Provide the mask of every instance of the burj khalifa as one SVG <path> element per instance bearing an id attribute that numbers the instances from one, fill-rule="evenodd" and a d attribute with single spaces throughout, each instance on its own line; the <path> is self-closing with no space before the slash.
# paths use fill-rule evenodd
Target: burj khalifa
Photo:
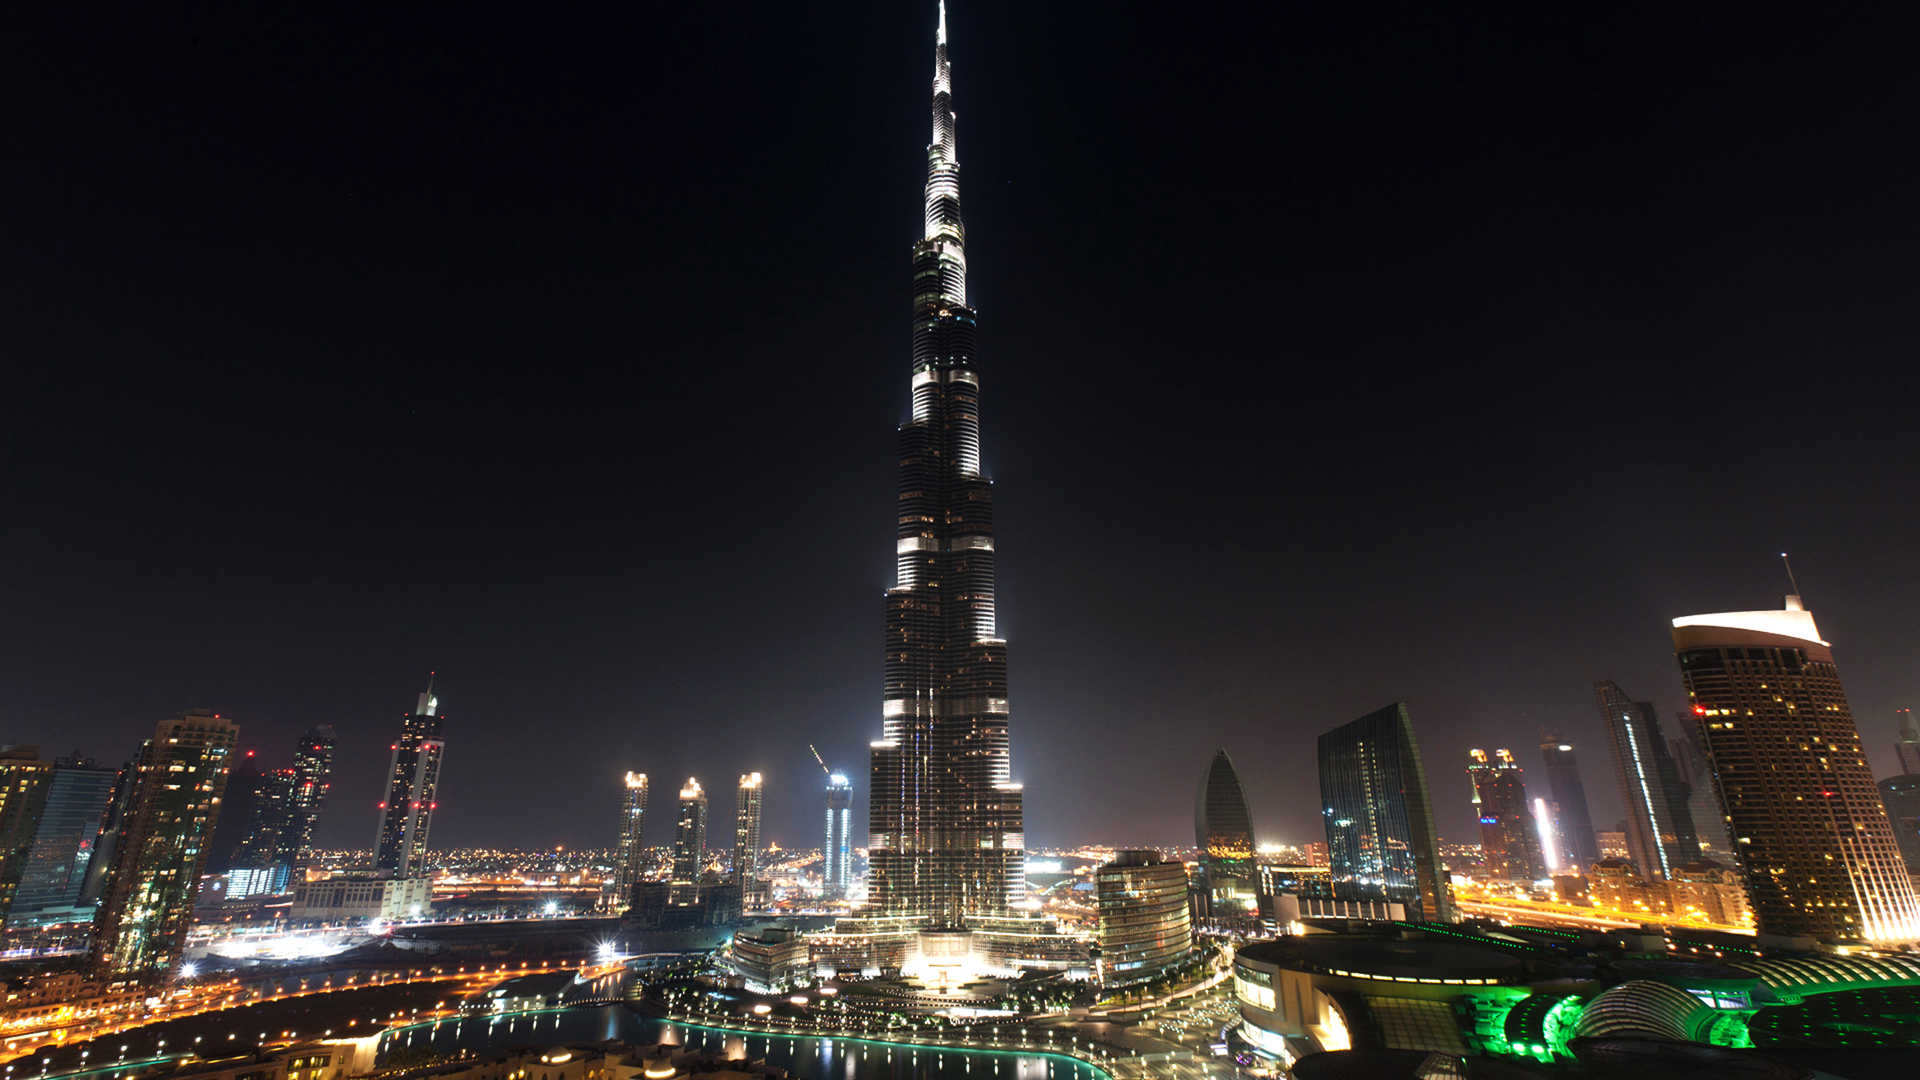
<path id="1" fill-rule="evenodd" d="M 967 303 L 965 229 L 962 223 L 944 4 L 937 36 L 925 206 L 925 233 L 913 249 L 911 419 L 899 428 L 897 583 L 886 595 L 884 733 L 871 752 L 869 908 L 875 914 L 925 917 L 934 928 L 960 928 L 979 915 L 1002 915 L 1024 891 L 1021 790 L 1010 781 L 1005 642 L 996 636 L 991 482 L 981 471 L 976 315 Z"/>
<path id="2" fill-rule="evenodd" d="M 920 955 L 928 967 L 965 966 L 964 953 L 985 967 L 1064 966 L 1076 946 L 1026 910 L 1022 790 L 1010 777 L 1006 647 L 996 628 L 992 483 L 982 472 L 977 320 L 967 298 L 966 230 L 962 220 L 944 1 L 937 29 L 923 234 L 912 255 L 911 418 L 900 426 L 896 585 L 886 593 L 883 737 L 871 745 L 868 906 L 836 932 L 858 934 L 911 969 Z"/>

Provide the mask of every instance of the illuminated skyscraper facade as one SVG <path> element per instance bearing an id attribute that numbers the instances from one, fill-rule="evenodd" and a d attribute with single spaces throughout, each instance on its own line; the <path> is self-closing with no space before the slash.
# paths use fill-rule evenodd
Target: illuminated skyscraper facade
<path id="1" fill-rule="evenodd" d="M 423 869 L 432 816 L 437 808 L 437 784 L 446 745 L 442 735 L 442 717 L 437 714 L 437 698 L 432 694 L 431 681 L 428 690 L 420 694 L 415 711 L 403 717 L 402 734 L 392 747 L 386 800 L 381 804 L 382 816 L 375 851 L 375 869 L 393 872 L 395 877 L 411 877 Z"/>
<path id="2" fill-rule="evenodd" d="M 1592 824 L 1575 745 L 1554 734 L 1546 734 L 1541 744 L 1558 835 L 1561 839 L 1561 864 L 1583 872 L 1602 857 Z"/>
<path id="3" fill-rule="evenodd" d="M 1722 613 L 1675 618 L 1672 633 L 1677 659 L 1710 764 L 1718 782 L 1734 847 L 1746 877 L 1752 908 L 1762 934 L 1808 936 L 1825 941 L 1890 943 L 1920 940 L 1920 906 L 1866 758 L 1830 649 L 1797 596 L 1788 596 L 1783 610 Z"/>
<path id="4" fill-rule="evenodd" d="M 868 910 L 875 915 L 915 918 L 932 928 L 959 929 L 977 916 L 1002 916 L 1025 891 L 1021 789 L 1010 780 L 1006 647 L 996 630 L 991 482 L 981 471 L 980 396 L 975 314 L 967 304 L 965 232 L 961 214 L 944 6 L 937 33 L 923 237 L 912 250 L 911 419 L 899 428 L 897 583 L 886 595 L 883 737 L 871 747 Z"/>
<path id="5" fill-rule="evenodd" d="M 1195 831 L 1205 890 L 1201 912 L 1208 918 L 1229 918 L 1253 914 L 1257 892 L 1255 862 L 1257 844 L 1246 792 L 1227 751 L 1221 747 L 1211 759 L 1198 784 L 1195 799 Z"/>
<path id="6" fill-rule="evenodd" d="M 708 810 L 708 798 L 696 779 L 690 777 L 680 792 L 673 854 L 672 883 L 676 885 L 696 885 L 701 882 L 706 860 L 706 845 Z"/>
<path id="7" fill-rule="evenodd" d="M 138 757 L 101 906 L 96 917 L 89 963 L 98 977 L 114 980 L 159 981 L 169 976 L 182 956 L 208 846 L 228 777 L 238 725 L 204 710 L 196 710 L 161 723 Z"/>
<path id="8" fill-rule="evenodd" d="M 770 889 L 758 880 L 759 858 L 761 847 L 761 829 L 763 786 L 762 774 L 755 772 L 740 776 L 737 793 L 733 865 L 735 882 L 739 887 L 742 913 L 763 908 L 770 902 Z"/>
<path id="9" fill-rule="evenodd" d="M 644 773 L 626 772 L 624 779 L 624 793 L 616 855 L 617 888 L 616 905 L 623 909 L 634 902 L 634 891 L 644 874 L 646 852 L 644 830 L 649 791 L 648 777 Z"/>
<path id="10" fill-rule="evenodd" d="M 1491 758 L 1484 750 L 1470 750 L 1469 774 L 1473 788 L 1473 802 L 1478 820 L 1482 853 L 1482 876 L 1488 880 L 1528 883 L 1545 878 L 1547 869 L 1534 813 L 1526 794 L 1523 772 L 1507 749 L 1497 749 Z"/>
<path id="11" fill-rule="evenodd" d="M 853 883 L 853 853 L 851 839 L 851 812 L 853 793 L 850 781 L 845 775 L 836 773 L 828 777 L 822 875 L 825 894 L 831 898 L 845 898 L 850 894 Z"/>
<path id="12" fill-rule="evenodd" d="M 1672 758 L 1654 704 L 1635 701 L 1612 680 L 1600 680 L 1594 687 L 1627 815 L 1626 841 L 1641 878 L 1651 881 L 1669 879 L 1676 868 L 1698 860 L 1700 853 L 1688 803 L 1689 793 Z"/>
<path id="13" fill-rule="evenodd" d="M 736 820 L 733 865 L 736 878 L 743 888 L 748 887 L 756 879 L 761 838 L 762 794 L 763 777 L 759 772 L 740 776 L 737 793 Z"/>
<path id="14" fill-rule="evenodd" d="M 296 743 L 292 773 L 287 826 L 280 843 L 280 853 L 290 865 L 304 864 L 311 859 L 318 818 L 330 787 L 330 771 L 337 735 L 331 725 L 321 724 L 304 731 Z"/>
<path id="15" fill-rule="evenodd" d="M 1333 889 L 1337 898 L 1394 902 L 1406 905 L 1409 916 L 1430 921 L 1457 921 L 1447 874 L 1440 859 L 1430 794 L 1419 749 L 1405 704 L 1396 703 L 1321 735 L 1318 741 L 1319 774 Z"/>

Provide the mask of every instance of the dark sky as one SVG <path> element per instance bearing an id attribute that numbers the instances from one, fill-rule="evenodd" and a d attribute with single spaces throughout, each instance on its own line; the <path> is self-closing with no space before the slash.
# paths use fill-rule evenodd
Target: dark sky
<path id="1" fill-rule="evenodd" d="M 14 5 L 0 21 L 0 393 L 6 443 L 0 551 L 0 738 L 123 758 L 162 716 L 200 705 L 240 719 L 244 744 L 281 765 L 302 727 L 330 721 L 341 737 L 324 842 L 367 845 L 395 722 L 435 668 L 451 735 L 435 845 L 609 843 L 622 769 L 650 772 L 663 792 L 695 773 L 727 804 L 740 771 L 769 774 L 767 835 L 783 844 L 816 843 L 821 781 L 808 741 L 864 784 L 865 744 L 879 733 L 881 594 L 892 574 L 894 428 L 907 409 L 908 250 L 919 232 L 933 27 L 932 0 L 878 4 Z M 1682 697 L 1666 627 L 1679 614 L 1777 605 L 1789 550 L 1882 774 L 1893 771 L 1891 710 L 1920 702 L 1914 358 L 1920 337 L 1920 164 L 1913 5 L 1575 3 L 1511 5 L 953 3 L 950 17 L 973 299 L 981 312 L 987 464 L 998 485 L 1001 630 L 1011 643 L 1015 778 L 1027 782 L 1029 842 L 1190 843 L 1193 786 L 1215 745 L 1232 750 L 1269 838 L 1316 838 L 1314 736 L 1395 699 L 1410 703 L 1447 838 L 1470 838 L 1466 749 L 1514 745 L 1535 779 L 1542 723 L 1581 743 L 1598 823 L 1620 813 L 1584 665 L 1675 711 Z"/>

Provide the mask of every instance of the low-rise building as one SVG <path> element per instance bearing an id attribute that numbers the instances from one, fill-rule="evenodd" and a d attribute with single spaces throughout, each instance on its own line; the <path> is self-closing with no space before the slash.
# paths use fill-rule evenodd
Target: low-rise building
<path id="1" fill-rule="evenodd" d="M 775 993 L 790 987 L 795 979 L 808 973 L 811 967 L 808 944 L 798 931 L 787 927 L 768 927 L 735 932 L 732 944 L 732 967 L 743 977 L 746 988 L 761 993 Z"/>
<path id="2" fill-rule="evenodd" d="M 425 876 L 400 878 L 378 875 L 342 875 L 324 879 L 296 882 L 290 918 L 296 921 L 343 922 L 361 920 L 393 920 L 417 917 L 426 913 L 431 897 L 431 880 Z"/>
<path id="3" fill-rule="evenodd" d="M 1593 905 L 1614 911 L 1648 916 L 1665 915 L 1671 908 L 1671 894 L 1664 882 L 1649 882 L 1639 877 L 1634 863 L 1630 860 L 1607 858 L 1594 863 L 1589 873 L 1588 894 Z"/>
<path id="4" fill-rule="evenodd" d="M 1678 867 L 1669 883 L 1672 911 L 1680 915 L 1698 915 L 1714 923 L 1733 926 L 1750 925 L 1752 920 L 1745 883 L 1738 870 L 1710 860 L 1701 860 Z"/>

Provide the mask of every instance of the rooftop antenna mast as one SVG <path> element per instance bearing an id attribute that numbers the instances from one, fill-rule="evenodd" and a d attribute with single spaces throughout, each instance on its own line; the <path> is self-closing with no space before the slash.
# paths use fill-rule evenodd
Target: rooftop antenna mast
<path id="1" fill-rule="evenodd" d="M 808 744 L 809 749 L 826 774 L 830 777 L 832 776 L 831 770 L 826 766 L 822 757 L 817 749 L 813 744 Z"/>
<path id="2" fill-rule="evenodd" d="M 1781 557 L 1786 569 L 1793 592 L 1797 596 L 1802 595 L 1793 574 L 1787 553 L 1782 552 Z"/>

